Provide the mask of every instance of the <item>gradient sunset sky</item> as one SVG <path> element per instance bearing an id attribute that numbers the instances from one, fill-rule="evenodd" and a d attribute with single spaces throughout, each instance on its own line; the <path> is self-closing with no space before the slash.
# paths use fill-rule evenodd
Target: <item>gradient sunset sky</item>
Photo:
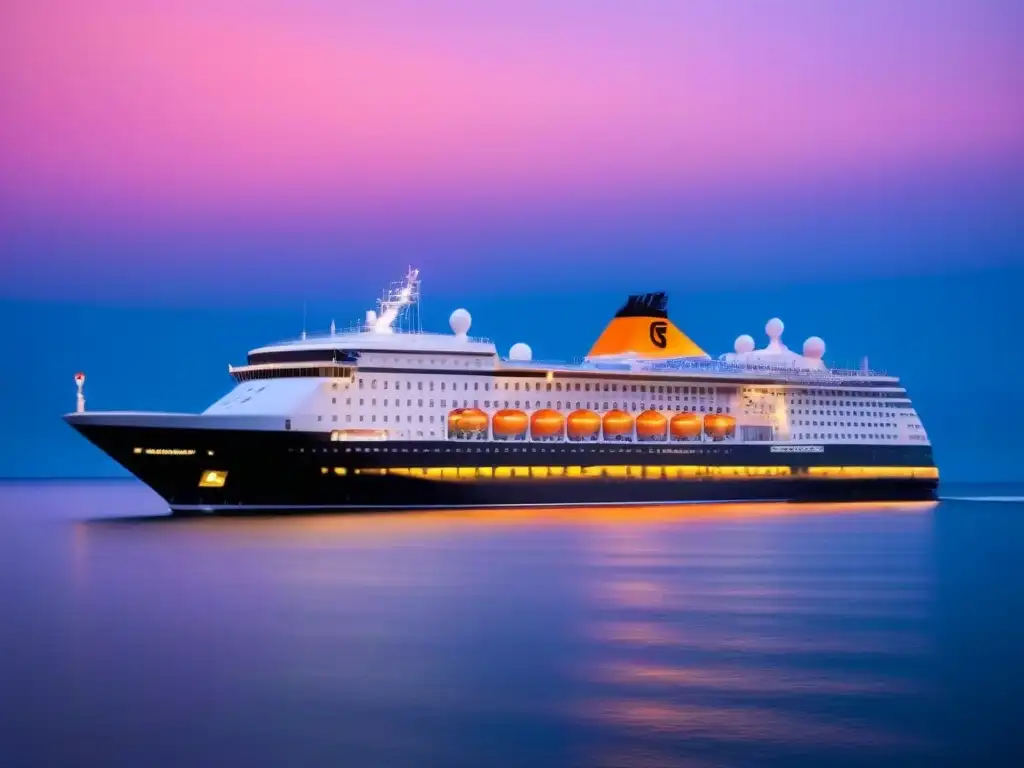
<path id="1" fill-rule="evenodd" d="M 71 462 L 88 472 L 108 470 L 51 420 L 74 403 L 69 375 L 83 367 L 111 397 L 95 407 L 201 410 L 228 385 L 223 370 L 251 346 L 295 332 L 302 301 L 318 323 L 354 320 L 409 262 L 422 267 L 436 326 L 455 305 L 467 305 L 500 347 L 524 339 L 557 357 L 581 355 L 625 290 L 670 290 L 680 325 L 717 354 L 740 332 L 757 332 L 772 313 L 803 322 L 790 345 L 815 332 L 850 359 L 879 348 L 884 361 L 936 400 L 933 423 L 957 394 L 949 384 L 935 385 L 940 351 L 998 355 L 1017 340 L 1024 245 L 1024 4 L 1007 0 L 520 0 L 516 2 L 376 0 L 7 0 L 0 12 L 0 321 L 17 329 L 13 355 L 32 365 L 31 384 L 8 374 L 0 385 L 13 424 L 32 433 L 32 447 L 0 448 L 0 474 L 60 474 Z M 155 386 L 170 347 L 184 357 Z M 65 340 L 58 352 L 42 350 L 55 333 Z M 565 332 L 549 333 L 554 309 Z M 979 376 L 970 386 L 1003 387 Z"/>

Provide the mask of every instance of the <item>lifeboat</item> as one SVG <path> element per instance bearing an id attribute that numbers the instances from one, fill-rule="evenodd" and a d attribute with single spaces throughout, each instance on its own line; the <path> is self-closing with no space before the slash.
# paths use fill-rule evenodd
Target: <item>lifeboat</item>
<path id="1" fill-rule="evenodd" d="M 465 434 L 486 434 L 489 419 L 485 412 L 476 408 L 463 409 L 456 422 L 456 428 L 458 432 Z"/>
<path id="2" fill-rule="evenodd" d="M 447 429 L 449 438 L 457 436 L 459 431 L 458 426 L 459 418 L 466 409 L 462 408 L 458 408 L 449 412 L 447 422 Z"/>
<path id="3" fill-rule="evenodd" d="M 671 420 L 670 425 L 671 436 L 673 440 L 691 440 L 699 437 L 702 430 L 702 421 L 699 415 L 695 413 L 685 412 L 676 414 Z"/>
<path id="4" fill-rule="evenodd" d="M 605 413 L 602 420 L 604 439 L 621 440 L 631 440 L 633 429 L 633 418 L 627 413 L 617 409 Z"/>
<path id="5" fill-rule="evenodd" d="M 733 437 L 735 434 L 736 421 L 734 417 L 718 414 L 707 414 L 704 418 L 704 432 L 714 440 L 722 440 Z"/>
<path id="6" fill-rule="evenodd" d="M 494 414 L 492 418 L 492 430 L 494 438 L 503 440 L 516 439 L 523 439 L 526 434 L 529 421 L 526 413 L 520 410 L 510 409 L 503 409 Z"/>
<path id="7" fill-rule="evenodd" d="M 636 432 L 638 440 L 648 441 L 665 439 L 668 423 L 668 419 L 658 411 L 652 410 L 647 410 L 638 415 L 636 422 Z"/>
<path id="8" fill-rule="evenodd" d="M 581 440 L 596 439 L 601 427 L 601 417 L 596 413 L 589 410 L 582 409 L 571 412 L 567 418 L 567 431 L 569 440 Z"/>
<path id="9" fill-rule="evenodd" d="M 564 419 L 561 413 L 552 409 L 542 409 L 533 413 L 530 419 L 530 430 L 532 439 L 550 439 L 563 437 Z"/>

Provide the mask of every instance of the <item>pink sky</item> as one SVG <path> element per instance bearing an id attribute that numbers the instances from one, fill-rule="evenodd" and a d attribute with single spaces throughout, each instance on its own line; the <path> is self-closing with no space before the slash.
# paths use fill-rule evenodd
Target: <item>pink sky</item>
<path id="1" fill-rule="evenodd" d="M 585 197 L 604 186 L 629 190 L 761 184 L 828 175 L 1022 156 L 1021 55 L 1009 26 L 1011 13 L 987 2 L 725 2 L 393 3 L 91 0 L 17 0 L 3 4 L 1 69 L 0 196 L 17 211 L 79 208 L 90 217 L 116 211 L 212 212 L 290 212 L 414 199 Z"/>

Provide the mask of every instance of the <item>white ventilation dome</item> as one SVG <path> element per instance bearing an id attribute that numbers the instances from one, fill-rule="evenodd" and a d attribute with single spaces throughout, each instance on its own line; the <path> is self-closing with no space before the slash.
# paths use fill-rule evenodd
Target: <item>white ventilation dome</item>
<path id="1" fill-rule="evenodd" d="M 451 329 L 456 336 L 465 338 L 471 326 L 471 315 L 465 308 L 459 308 L 452 313 L 449 320 Z"/>
<path id="2" fill-rule="evenodd" d="M 817 359 L 822 359 L 825 352 L 825 343 L 820 337 L 812 336 L 805 341 L 803 347 L 803 355 L 808 358 Z"/>
<path id="3" fill-rule="evenodd" d="M 737 354 L 749 354 L 754 350 L 755 346 L 754 339 L 749 335 L 745 334 L 740 336 L 735 340 L 734 349 Z"/>
<path id="4" fill-rule="evenodd" d="M 781 319 L 775 317 L 768 321 L 765 327 L 765 331 L 770 340 L 776 341 L 780 339 L 784 330 L 784 324 Z"/>
<path id="5" fill-rule="evenodd" d="M 532 358 L 532 350 L 530 346 L 521 342 L 512 345 L 509 351 L 509 360 L 516 361 L 530 361 Z"/>

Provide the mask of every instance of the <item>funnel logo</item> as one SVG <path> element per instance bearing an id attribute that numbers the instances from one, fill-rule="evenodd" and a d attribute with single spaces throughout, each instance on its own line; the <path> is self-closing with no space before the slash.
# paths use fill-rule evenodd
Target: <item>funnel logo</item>
<path id="1" fill-rule="evenodd" d="M 667 344 L 667 329 L 668 325 L 666 321 L 658 320 L 651 322 L 649 329 L 649 334 L 650 340 L 654 346 L 660 349 L 666 348 Z"/>

